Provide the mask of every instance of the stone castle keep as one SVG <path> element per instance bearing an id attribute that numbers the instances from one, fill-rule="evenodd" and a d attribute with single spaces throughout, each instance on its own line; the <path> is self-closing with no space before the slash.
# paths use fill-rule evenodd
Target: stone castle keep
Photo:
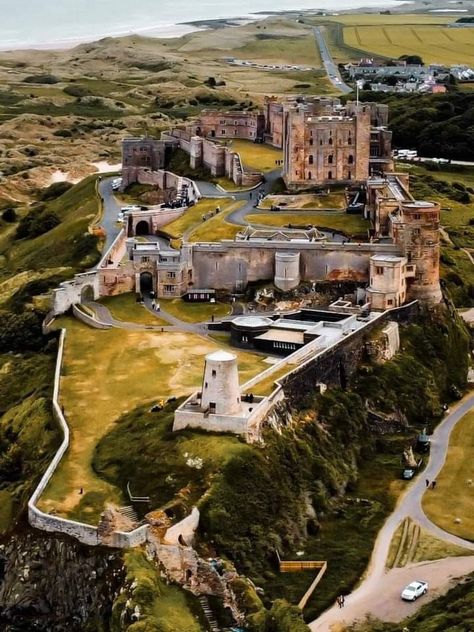
<path id="1" fill-rule="evenodd" d="M 391 134 L 387 129 L 388 111 L 386 106 L 373 103 L 341 105 L 337 98 L 314 98 L 279 103 L 275 98 L 267 99 L 262 112 L 203 112 L 198 120 L 187 126 L 164 134 L 162 140 L 126 139 L 123 144 L 123 186 L 136 181 L 175 189 L 189 205 L 201 195 L 194 182 L 163 170 L 166 154 L 172 148 L 180 147 L 189 153 L 191 164 L 206 164 L 215 175 L 231 172 L 242 183 L 256 184 L 262 176 L 244 172 L 239 155 L 217 142 L 218 138 L 244 138 L 283 147 L 284 165 L 283 174 L 289 186 L 296 189 L 317 185 L 357 183 L 365 199 L 365 215 L 371 222 L 370 237 L 363 243 L 334 241 L 317 230 L 256 230 L 246 227 L 234 239 L 217 242 L 183 243 L 179 249 L 172 248 L 166 239 L 155 237 L 166 224 L 186 212 L 186 206 L 125 212 L 125 229 L 96 271 L 76 276 L 75 281 L 64 283 L 56 292 L 54 310 L 59 313 L 80 302 L 85 286 L 94 297 L 131 291 L 140 292 L 154 291 L 158 297 L 180 297 L 203 288 L 241 294 L 251 282 L 271 282 L 282 291 L 291 291 L 302 282 L 335 281 L 355 281 L 366 287 L 367 299 L 375 310 L 385 310 L 416 298 L 437 303 L 441 298 L 439 282 L 439 204 L 414 200 L 409 191 L 407 175 L 392 173 Z M 148 234 L 147 241 L 136 238 Z"/>
<path id="2" fill-rule="evenodd" d="M 391 133 L 388 129 L 388 106 L 380 104 L 348 102 L 345 106 L 335 97 L 311 97 L 279 103 L 275 98 L 267 98 L 263 111 L 227 112 L 204 110 L 196 122 L 162 133 L 162 140 L 144 139 L 125 139 L 123 150 L 123 184 L 124 188 L 140 179 L 140 170 L 156 171 L 165 167 L 167 149 L 179 147 L 189 154 L 191 168 L 206 166 L 214 177 L 226 176 L 238 186 L 253 186 L 262 180 L 262 174 L 246 170 L 241 162 L 240 156 L 224 143 L 229 140 L 240 139 L 266 143 L 285 151 L 283 174 L 287 186 L 294 189 L 320 185 L 362 183 L 373 173 L 384 173 L 392 170 L 391 147 Z"/>

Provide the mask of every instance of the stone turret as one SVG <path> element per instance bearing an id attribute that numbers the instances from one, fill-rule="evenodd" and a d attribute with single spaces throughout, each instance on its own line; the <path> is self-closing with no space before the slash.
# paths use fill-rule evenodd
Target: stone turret
<path id="1" fill-rule="evenodd" d="M 275 275 L 274 282 L 276 287 L 283 291 L 288 291 L 297 287 L 300 282 L 300 252 L 293 253 L 277 252 L 275 254 Z"/>
<path id="2" fill-rule="evenodd" d="M 201 408 L 210 412 L 223 415 L 233 415 L 238 414 L 241 410 L 241 402 L 237 362 L 237 358 L 234 354 L 220 350 L 207 355 L 205 361 L 205 367 L 202 390 Z"/>
<path id="3" fill-rule="evenodd" d="M 408 298 L 422 300 L 433 303 L 441 302 L 442 297 L 439 280 L 440 236 L 439 232 L 440 212 L 440 205 L 434 202 L 418 201 L 402 203 L 400 213 L 392 219 L 392 230 L 394 241 L 400 245 L 409 265 L 415 265 L 415 277 L 408 287 Z"/>

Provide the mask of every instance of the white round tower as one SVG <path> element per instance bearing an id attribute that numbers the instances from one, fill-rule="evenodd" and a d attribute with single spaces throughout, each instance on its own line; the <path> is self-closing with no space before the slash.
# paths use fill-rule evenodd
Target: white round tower
<path id="1" fill-rule="evenodd" d="M 241 401 L 237 362 L 236 355 L 220 350 L 207 355 L 205 361 L 205 367 L 202 390 L 201 408 L 212 413 L 226 415 L 233 415 L 241 412 Z"/>
<path id="2" fill-rule="evenodd" d="M 297 287 L 300 282 L 300 275 L 299 271 L 300 265 L 300 252 L 293 253 L 277 252 L 275 255 L 275 272 L 274 283 L 276 287 L 283 291 L 288 291 Z"/>

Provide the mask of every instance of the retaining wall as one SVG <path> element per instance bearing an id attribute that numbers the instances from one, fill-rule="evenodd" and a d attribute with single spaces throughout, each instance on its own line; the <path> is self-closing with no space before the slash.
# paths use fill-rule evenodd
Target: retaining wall
<path id="1" fill-rule="evenodd" d="M 55 471 L 68 448 L 70 439 L 70 431 L 59 403 L 59 395 L 62 363 L 66 330 L 62 328 L 60 336 L 55 372 L 53 398 L 53 413 L 63 432 L 63 440 L 54 457 L 33 493 L 28 503 L 28 520 L 30 525 L 44 531 L 69 535 L 84 544 L 93 546 L 99 545 L 123 548 L 137 546 L 147 541 L 148 525 L 144 525 L 129 533 L 114 531 L 106 541 L 100 539 L 97 527 L 83 523 L 47 514 L 40 510 L 36 505 L 40 497 L 45 490 Z"/>
<path id="2" fill-rule="evenodd" d="M 76 305 L 72 306 L 73 315 L 79 320 L 85 324 L 94 328 L 98 329 L 107 330 L 113 327 L 111 324 L 105 323 L 102 322 L 84 312 L 81 308 Z"/>

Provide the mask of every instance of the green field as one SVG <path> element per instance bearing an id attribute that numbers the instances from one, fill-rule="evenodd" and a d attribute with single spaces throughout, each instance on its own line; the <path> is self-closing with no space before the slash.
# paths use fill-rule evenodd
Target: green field
<path id="1" fill-rule="evenodd" d="M 136 301 L 136 294 L 131 292 L 121 295 L 101 298 L 99 302 L 108 308 L 113 317 L 117 320 L 126 322 L 152 326 L 161 326 L 169 324 L 166 321 L 150 313 L 144 306 Z"/>
<path id="2" fill-rule="evenodd" d="M 210 320 L 213 316 L 217 318 L 221 318 L 231 313 L 231 305 L 222 303 L 210 303 L 206 302 L 200 303 L 189 303 L 179 298 L 174 299 L 159 299 L 160 307 L 171 315 L 185 322 L 201 322 Z"/>
<path id="3" fill-rule="evenodd" d="M 96 524 L 106 502 L 121 503 L 120 491 L 96 475 L 91 466 L 92 458 L 96 444 L 110 429 L 116 419 L 136 406 L 148 402 L 152 403 L 164 398 L 189 394 L 201 383 L 204 357 L 208 353 L 221 347 L 212 340 L 188 333 L 172 332 L 131 331 L 114 329 L 103 331 L 92 329 L 70 318 L 62 318 L 59 324 L 67 328 L 60 397 L 71 432 L 71 445 L 39 503 L 42 510 Z M 251 353 L 236 351 L 242 383 L 266 368 L 261 357 Z M 85 494 L 78 494 L 81 487 Z"/>
<path id="4" fill-rule="evenodd" d="M 290 223 L 293 227 L 302 226 L 306 227 L 312 225 L 322 229 L 326 229 L 341 232 L 349 236 L 366 235 L 370 223 L 359 215 L 350 215 L 343 213 L 332 212 L 322 213 L 289 213 L 273 212 L 270 214 L 251 214 L 246 216 L 246 220 L 251 224 L 279 227 L 289 227 Z"/>
<path id="5" fill-rule="evenodd" d="M 185 211 L 184 215 L 165 226 L 166 232 L 174 238 L 182 238 L 187 231 L 202 225 L 203 229 L 207 226 L 207 222 L 203 222 L 203 216 L 209 212 L 215 211 L 218 206 L 223 211 L 227 210 L 230 205 L 235 203 L 230 198 L 208 199 L 203 198 L 194 206 Z"/>
<path id="6" fill-rule="evenodd" d="M 209 220 L 203 223 L 193 230 L 189 236 L 189 242 L 196 242 L 219 241 L 223 239 L 234 239 L 235 235 L 243 228 L 237 225 L 231 224 L 226 221 L 226 217 L 240 206 L 243 202 L 236 202 L 225 211 L 223 211 Z"/>
<path id="7" fill-rule="evenodd" d="M 395 59 L 405 54 L 413 54 L 420 55 L 425 63 L 458 64 L 474 64 L 474 30 L 469 28 L 452 29 L 439 26 L 418 24 L 414 25 L 405 24 L 387 25 L 381 26 L 380 24 L 371 26 L 350 26 L 344 27 L 344 41 L 347 46 L 366 51 L 367 53 Z"/>
<path id="8" fill-rule="evenodd" d="M 283 152 L 280 150 L 265 144 L 258 144 L 251 141 L 243 140 L 231 140 L 230 147 L 240 154 L 241 160 L 246 169 L 267 172 L 271 171 L 278 168 L 275 161 L 283 159 Z"/>
<path id="9" fill-rule="evenodd" d="M 446 462 L 437 478 L 437 484 L 434 490 L 429 489 L 425 492 L 422 503 L 423 509 L 430 520 L 443 529 L 460 537 L 470 540 L 474 540 L 474 479 L 472 465 L 472 456 L 474 452 L 474 413 L 470 412 L 464 416 L 456 426 L 451 434 Z M 455 519 L 460 519 L 460 524 L 455 523 Z"/>

